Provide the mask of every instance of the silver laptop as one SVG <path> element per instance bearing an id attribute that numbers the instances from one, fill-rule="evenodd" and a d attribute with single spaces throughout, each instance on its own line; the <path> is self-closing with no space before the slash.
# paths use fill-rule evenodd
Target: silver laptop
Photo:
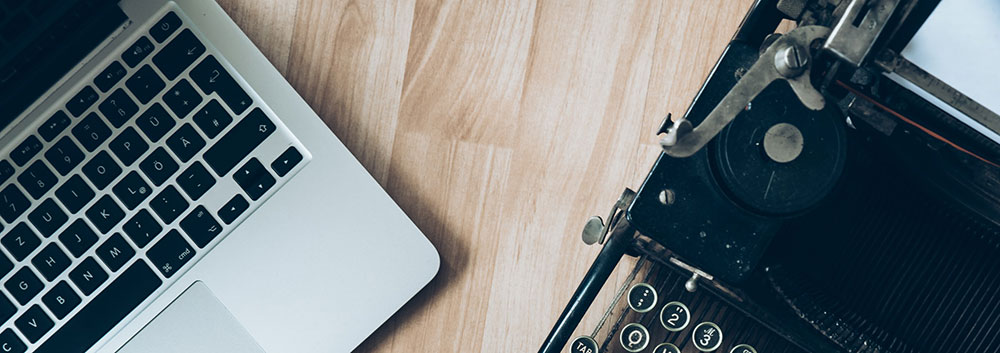
<path id="1" fill-rule="evenodd" d="M 0 215 L 0 352 L 341 352 L 353 349 L 434 277 L 440 264 L 436 250 L 216 3 L 209 0 L 150 1 L 146 0 L 1 0 L 0 5 Z"/>

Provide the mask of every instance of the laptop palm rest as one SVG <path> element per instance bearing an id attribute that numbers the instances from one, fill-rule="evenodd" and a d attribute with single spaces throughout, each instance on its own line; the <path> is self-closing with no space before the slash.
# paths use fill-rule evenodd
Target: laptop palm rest
<path id="1" fill-rule="evenodd" d="M 171 352 L 204 353 L 231 352 L 264 353 L 264 351 L 220 301 L 215 296 L 203 282 L 197 281 L 186 290 L 124 346 L 117 351 L 121 353 L 164 353 Z"/>

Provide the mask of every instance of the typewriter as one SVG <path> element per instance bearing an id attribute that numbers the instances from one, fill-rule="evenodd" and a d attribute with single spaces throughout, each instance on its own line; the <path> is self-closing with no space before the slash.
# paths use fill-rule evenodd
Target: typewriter
<path id="1" fill-rule="evenodd" d="M 1000 165 L 1000 69 L 1000 1 L 984 0 L 758 0 L 751 8 L 684 116 L 667 116 L 659 130 L 663 151 L 636 192 L 626 188 L 606 219 L 594 217 L 584 224 L 583 240 L 603 247 L 538 352 L 571 352 L 880 353 L 1000 352 Z M 614 294 L 611 306 L 593 307 L 594 298 L 602 289 Z M 625 285 L 605 286 L 610 274 L 629 270 Z M 625 255 L 639 258 L 631 269 L 616 269 Z M 596 326 L 579 326 L 584 314 L 602 317 Z"/>

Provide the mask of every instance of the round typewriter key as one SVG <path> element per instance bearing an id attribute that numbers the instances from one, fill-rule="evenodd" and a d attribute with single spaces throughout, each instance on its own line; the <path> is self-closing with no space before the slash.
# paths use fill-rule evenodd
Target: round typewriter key
<path id="1" fill-rule="evenodd" d="M 598 353 L 598 346 L 595 340 L 589 336 L 580 336 L 575 339 L 570 345 L 569 352 L 574 353 Z"/>
<path id="2" fill-rule="evenodd" d="M 673 332 L 681 331 L 689 324 L 691 317 L 688 309 L 685 304 L 675 301 L 667 303 L 661 310 L 660 315 L 661 325 L 667 330 Z"/>
<path id="3" fill-rule="evenodd" d="M 620 337 L 620 343 L 624 349 L 630 352 L 639 352 L 646 348 L 649 342 L 649 333 L 645 327 L 638 323 L 630 323 L 621 330 Z"/>
<path id="4" fill-rule="evenodd" d="M 751 346 L 747 344 L 741 344 L 736 346 L 729 352 L 732 353 L 757 353 L 756 349 Z"/>
<path id="5" fill-rule="evenodd" d="M 699 351 L 710 352 L 718 349 L 722 341 L 722 331 L 715 323 L 709 322 L 702 322 L 696 326 L 692 332 L 692 339 L 695 346 Z"/>
<path id="6" fill-rule="evenodd" d="M 639 313 L 647 312 L 651 310 L 656 306 L 657 296 L 655 289 L 647 283 L 638 283 L 631 287 L 628 293 L 628 304 L 631 309 Z"/>
<path id="7" fill-rule="evenodd" d="M 671 343 L 662 343 L 654 348 L 653 353 L 681 353 L 680 349 L 673 344 Z"/>

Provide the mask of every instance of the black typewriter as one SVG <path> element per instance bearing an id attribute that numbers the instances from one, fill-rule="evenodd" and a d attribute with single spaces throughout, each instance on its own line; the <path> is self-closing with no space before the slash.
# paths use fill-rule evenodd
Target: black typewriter
<path id="1" fill-rule="evenodd" d="M 592 217 L 583 228 L 584 242 L 604 246 L 538 352 L 769 353 L 837 352 L 878 353 L 1000 352 L 1000 165 L 1000 74 L 1000 3 L 992 0 L 759 0 L 753 5 L 684 116 L 667 117 L 659 130 L 663 151 L 637 192 L 626 188 L 606 219 Z M 604 286 L 624 255 L 639 257 L 624 286 Z M 611 307 L 591 307 L 601 289 L 614 293 Z M 584 314 L 603 317 L 597 327 L 577 327 Z M 785 33 L 775 33 L 782 21 L 795 22 Z"/>

